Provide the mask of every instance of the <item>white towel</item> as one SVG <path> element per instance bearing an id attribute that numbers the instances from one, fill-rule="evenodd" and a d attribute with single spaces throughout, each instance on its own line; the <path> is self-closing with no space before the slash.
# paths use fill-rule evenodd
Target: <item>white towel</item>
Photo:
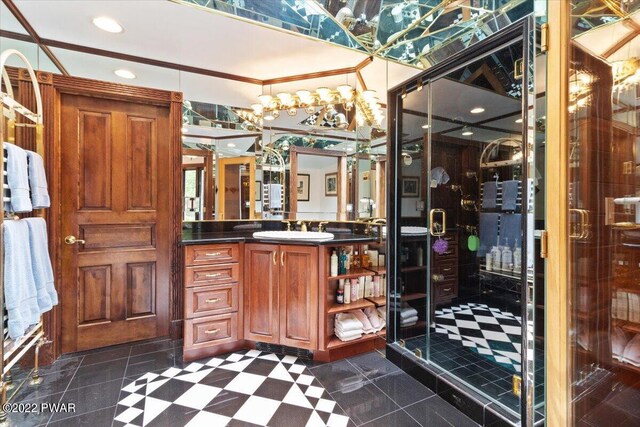
<path id="1" fill-rule="evenodd" d="M 32 211 L 32 206 L 30 198 L 27 159 L 27 152 L 14 144 L 4 143 L 3 145 L 7 152 L 7 164 L 6 168 L 8 185 L 11 193 L 11 201 L 5 204 L 5 210 L 9 212 L 28 212 Z"/>
<path id="2" fill-rule="evenodd" d="M 269 208 L 278 210 L 282 209 L 282 184 L 269 184 Z"/>
<path id="3" fill-rule="evenodd" d="M 50 199 L 48 191 L 48 187 L 43 159 L 39 154 L 27 150 L 29 182 L 31 191 L 31 201 L 34 209 L 45 208 L 50 207 Z"/>
<path id="4" fill-rule="evenodd" d="M 400 314 L 401 318 L 403 319 L 413 317 L 418 315 L 418 314 L 417 310 L 413 308 L 407 307 L 408 308 L 403 308 Z"/>
<path id="5" fill-rule="evenodd" d="M 622 360 L 625 348 L 628 343 L 628 339 L 625 332 L 619 327 L 614 327 L 612 331 L 611 339 L 612 353 L 613 357 L 619 360 Z"/>
<path id="6" fill-rule="evenodd" d="M 335 331 L 336 336 L 342 341 L 349 341 L 353 340 L 358 339 L 362 336 L 362 332 L 351 332 L 347 334 L 344 334 L 338 331 Z"/>
<path id="7" fill-rule="evenodd" d="M 48 312 L 53 306 L 58 304 L 58 296 L 54 284 L 54 277 L 48 249 L 48 244 L 46 224 L 44 218 L 28 218 L 23 220 L 27 223 L 29 231 L 29 241 L 31 249 L 31 262 L 37 295 L 37 300 L 40 313 Z"/>
<path id="8" fill-rule="evenodd" d="M 404 319 L 401 320 L 401 326 L 410 326 L 418 322 L 418 316 L 413 316 L 415 317 L 412 317 Z"/>
<path id="9" fill-rule="evenodd" d="M 629 342 L 624 350 L 623 359 L 624 362 L 629 363 L 635 366 L 640 366 L 640 334 L 636 334 Z"/>
<path id="10" fill-rule="evenodd" d="M 369 320 L 362 310 L 355 310 L 351 312 L 355 315 L 362 325 L 362 329 L 364 333 L 370 333 L 374 332 L 374 329 Z"/>
<path id="11" fill-rule="evenodd" d="M 371 323 L 372 327 L 374 328 L 374 332 L 378 332 L 384 328 L 386 324 L 384 320 L 380 316 L 377 309 L 372 307 L 364 308 L 364 313 L 367 317 Z"/>
<path id="12" fill-rule="evenodd" d="M 37 301 L 37 293 L 31 263 L 31 251 L 29 243 L 29 229 L 25 220 L 10 220 L 3 223 L 5 256 L 4 265 L 4 289 L 5 303 L 8 314 L 9 337 L 15 340 L 23 336 L 29 326 L 38 323 L 40 314 Z"/>
<path id="13" fill-rule="evenodd" d="M 335 317 L 335 325 L 340 327 L 340 328 L 345 331 L 360 330 L 364 329 L 362 323 L 358 320 L 356 316 L 351 313 L 338 313 Z"/>
<path id="14" fill-rule="evenodd" d="M 384 307 L 381 307 L 377 309 L 377 310 L 381 318 L 386 322 L 386 311 Z"/>

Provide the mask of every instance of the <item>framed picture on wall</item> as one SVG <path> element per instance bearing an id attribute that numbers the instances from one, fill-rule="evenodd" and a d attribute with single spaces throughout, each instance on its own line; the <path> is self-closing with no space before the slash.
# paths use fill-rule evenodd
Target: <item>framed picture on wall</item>
<path id="1" fill-rule="evenodd" d="M 337 196 L 337 188 L 338 184 L 337 179 L 337 173 L 329 173 L 325 175 L 325 196 Z"/>
<path id="2" fill-rule="evenodd" d="M 255 183 L 255 201 L 261 201 L 262 199 L 262 181 L 256 180 Z"/>
<path id="3" fill-rule="evenodd" d="M 420 186 L 419 185 L 419 177 L 403 177 L 402 182 L 402 197 L 419 197 Z"/>
<path id="4" fill-rule="evenodd" d="M 297 174 L 297 201 L 309 201 L 310 199 L 309 191 L 310 181 L 310 174 Z"/>

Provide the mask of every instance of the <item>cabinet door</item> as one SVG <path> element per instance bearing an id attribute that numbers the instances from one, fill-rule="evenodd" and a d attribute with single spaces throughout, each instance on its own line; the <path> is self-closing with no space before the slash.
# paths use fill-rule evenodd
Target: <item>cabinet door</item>
<path id="1" fill-rule="evenodd" d="M 309 246 L 296 246 L 280 245 L 280 252 L 280 335 L 280 344 L 308 349 L 315 349 L 317 345 L 318 313 L 318 248 Z"/>
<path id="2" fill-rule="evenodd" d="M 244 314 L 245 320 L 244 324 L 245 338 L 249 340 L 271 343 L 277 343 L 279 338 L 278 331 L 278 287 L 279 261 L 278 245 L 260 244 L 245 244 L 244 271 Z"/>

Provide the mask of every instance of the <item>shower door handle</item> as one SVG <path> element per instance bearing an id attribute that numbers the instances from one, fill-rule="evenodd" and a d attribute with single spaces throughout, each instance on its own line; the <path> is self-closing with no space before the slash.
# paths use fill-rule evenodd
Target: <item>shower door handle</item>
<path id="1" fill-rule="evenodd" d="M 440 237 L 446 235 L 446 211 L 442 209 L 436 208 L 438 209 L 430 209 L 430 218 L 429 231 L 432 236 L 436 237 Z M 441 214 L 442 220 L 442 231 L 437 231 L 435 227 L 435 214 Z"/>

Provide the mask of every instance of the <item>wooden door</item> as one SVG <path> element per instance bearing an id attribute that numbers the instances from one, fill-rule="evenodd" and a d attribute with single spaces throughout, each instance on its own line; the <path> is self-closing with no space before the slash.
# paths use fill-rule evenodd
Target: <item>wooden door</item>
<path id="1" fill-rule="evenodd" d="M 255 215 L 255 169 L 256 171 L 255 157 L 246 157 L 239 157 L 218 159 L 217 163 L 218 177 L 218 200 L 216 206 L 216 219 L 222 220 L 227 219 L 253 219 Z M 240 175 L 240 169 L 241 165 L 246 165 L 249 173 L 249 216 L 246 218 L 240 218 L 240 214 L 242 201 Z"/>
<path id="2" fill-rule="evenodd" d="M 279 337 L 278 333 L 279 291 L 278 287 L 280 258 L 277 245 L 251 243 L 245 245 L 244 268 L 244 331 L 245 339 L 269 343 L 278 343 Z"/>
<path id="3" fill-rule="evenodd" d="M 279 299 L 280 315 L 280 344 L 307 349 L 315 349 L 317 345 L 318 315 L 318 248 L 314 246 L 302 246 L 280 245 L 280 295 Z"/>
<path id="4" fill-rule="evenodd" d="M 62 244 L 62 352 L 71 352 L 168 335 L 169 327 L 169 293 L 171 249 L 174 243 L 171 234 L 171 184 L 170 161 L 171 143 L 169 117 L 169 108 L 96 98 L 62 94 L 61 99 L 61 149 L 62 171 L 61 175 L 62 213 L 61 236 L 75 236 L 85 243 Z"/>

